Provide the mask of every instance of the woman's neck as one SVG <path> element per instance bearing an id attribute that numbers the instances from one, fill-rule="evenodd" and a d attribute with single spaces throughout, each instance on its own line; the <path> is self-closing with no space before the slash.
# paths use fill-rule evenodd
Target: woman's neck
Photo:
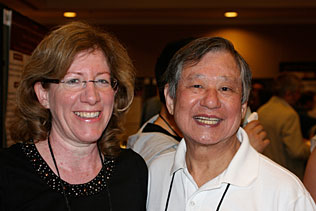
<path id="1" fill-rule="evenodd" d="M 61 178 L 65 181 L 71 184 L 80 184 L 88 182 L 94 178 L 98 174 L 102 167 L 99 151 L 96 143 L 85 146 L 77 147 L 79 146 L 72 145 L 61 140 L 54 139 L 50 136 L 50 142 L 52 150 L 52 154 L 49 148 L 48 140 L 37 142 L 36 146 L 40 154 L 46 162 L 56 175 L 58 175 L 55 164 L 54 165 L 53 157 L 55 158 L 57 167 L 59 171 Z"/>

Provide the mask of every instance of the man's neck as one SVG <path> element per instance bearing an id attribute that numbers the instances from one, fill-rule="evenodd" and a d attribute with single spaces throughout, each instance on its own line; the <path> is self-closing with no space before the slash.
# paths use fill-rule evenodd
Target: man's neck
<path id="1" fill-rule="evenodd" d="M 205 146 L 187 143 L 186 161 L 188 170 L 192 176 L 199 187 L 216 177 L 224 171 L 228 166 L 231 161 L 238 150 L 240 146 L 240 142 L 238 141 L 237 137 L 232 137 L 232 139 L 225 142 L 223 142 L 213 145 L 209 146 Z"/>

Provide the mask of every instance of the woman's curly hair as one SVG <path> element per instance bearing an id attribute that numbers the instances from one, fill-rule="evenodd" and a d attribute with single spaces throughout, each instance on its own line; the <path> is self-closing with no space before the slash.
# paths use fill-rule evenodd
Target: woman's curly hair
<path id="1" fill-rule="evenodd" d="M 35 83 L 45 81 L 45 79 L 61 79 L 65 76 L 75 57 L 79 53 L 87 50 L 89 51 L 100 50 L 104 53 L 111 71 L 111 77 L 117 80 L 118 84 L 114 105 L 113 114 L 108 124 L 99 141 L 99 147 L 104 154 L 110 156 L 116 156 L 119 151 L 120 145 L 119 136 L 123 133 L 122 120 L 132 101 L 134 96 L 134 90 L 135 74 L 134 67 L 126 50 L 115 37 L 105 32 L 98 28 L 82 22 L 71 22 L 56 29 L 43 39 L 34 51 L 28 61 L 24 69 L 17 94 L 17 102 L 16 119 L 12 124 L 10 130 L 11 138 L 17 142 L 27 142 L 31 140 L 37 141 L 46 140 L 51 128 L 52 117 L 50 111 L 42 106 L 39 102 L 35 93 L 34 88 Z M 49 84 L 43 84 L 45 88 L 49 88 Z"/>

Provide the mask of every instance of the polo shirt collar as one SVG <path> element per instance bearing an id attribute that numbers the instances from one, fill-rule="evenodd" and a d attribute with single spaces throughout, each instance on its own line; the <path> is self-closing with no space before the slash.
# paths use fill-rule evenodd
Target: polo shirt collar
<path id="1" fill-rule="evenodd" d="M 255 151 L 250 144 L 247 133 L 240 127 L 237 133 L 237 137 L 241 144 L 238 150 L 234 156 L 226 170 L 219 175 L 210 182 L 214 183 L 218 183 L 219 187 L 223 183 L 229 183 L 233 185 L 240 186 L 247 186 L 251 183 L 257 178 L 259 169 L 259 153 Z M 176 151 L 174 158 L 174 162 L 172 166 L 170 174 L 172 175 L 175 171 L 178 171 L 182 169 L 187 169 L 187 166 L 185 160 L 186 149 L 186 145 L 184 139 L 182 139 Z"/>
<path id="2" fill-rule="evenodd" d="M 175 153 L 173 164 L 172 168 L 171 169 L 170 175 L 171 175 L 175 172 L 181 169 L 183 169 L 187 168 L 186 162 L 185 160 L 186 148 L 186 144 L 184 139 L 183 137 L 179 144 Z"/>

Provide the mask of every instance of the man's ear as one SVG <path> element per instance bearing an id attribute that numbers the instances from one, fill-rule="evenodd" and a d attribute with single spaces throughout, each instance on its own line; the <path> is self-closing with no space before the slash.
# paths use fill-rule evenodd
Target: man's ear
<path id="1" fill-rule="evenodd" d="M 169 92 L 169 85 L 167 84 L 164 89 L 165 100 L 166 102 L 166 106 L 170 114 L 173 115 L 174 113 L 174 99 L 170 97 Z"/>
<path id="2" fill-rule="evenodd" d="M 242 119 L 244 119 L 247 111 L 247 102 L 246 102 L 241 105 Z"/>
<path id="3" fill-rule="evenodd" d="M 41 82 L 36 82 L 34 86 L 34 90 L 41 105 L 47 109 L 49 109 L 48 91 L 47 89 L 44 89 Z"/>

